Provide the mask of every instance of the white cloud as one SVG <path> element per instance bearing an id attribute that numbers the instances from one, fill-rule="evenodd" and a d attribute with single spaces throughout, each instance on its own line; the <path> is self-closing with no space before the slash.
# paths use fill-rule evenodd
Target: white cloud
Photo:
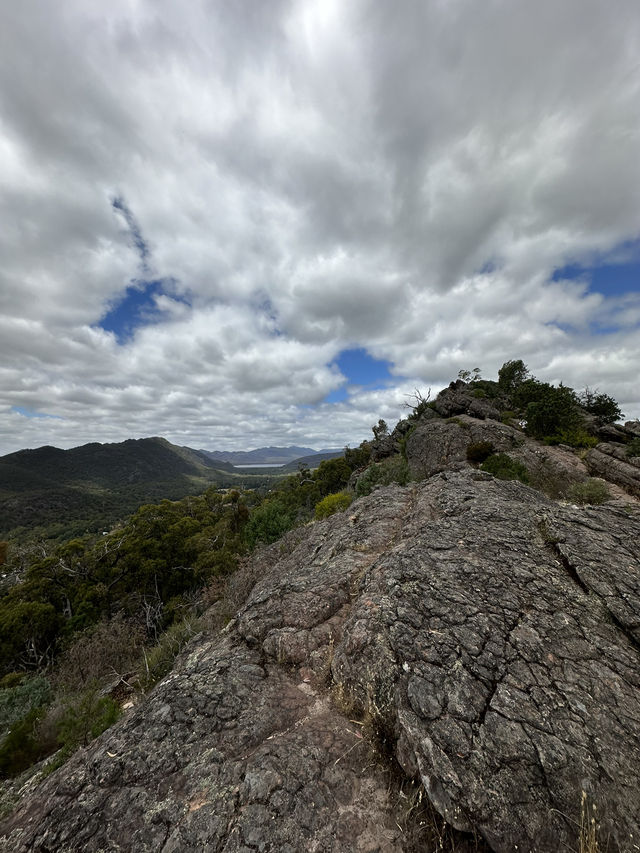
<path id="1" fill-rule="evenodd" d="M 593 385 L 617 396 L 627 416 L 640 416 L 637 366 L 640 360 L 640 308 L 637 295 L 606 298 L 589 291 L 589 281 L 550 281 L 554 270 L 570 262 L 589 263 L 638 239 L 640 228 L 640 11 L 634 0 L 620 0 L 614 13 L 598 0 L 491 2 L 330 3 L 325 0 L 225 3 L 221 0 L 113 2 L 102 6 L 71 0 L 62 5 L 36 1 L 5 6 L 0 15 L 0 217 L 0 453 L 45 443 L 63 445 L 155 434 L 196 446 L 242 447 L 270 443 L 340 444 L 362 440 L 379 416 L 392 420 L 413 385 L 441 387 L 463 367 L 481 366 L 489 376 L 508 358 L 522 357 L 540 378 Z M 149 276 L 172 282 L 155 300 L 161 314 L 122 346 L 98 324 L 141 273 L 140 258 L 124 221 L 111 207 L 114 196 L 126 200 L 149 251 Z M 346 380 L 332 364 L 341 350 L 356 346 L 390 362 L 398 384 L 378 391 L 355 390 L 343 404 L 320 402 Z M 62 419 L 28 418 L 11 409 L 14 405 Z"/>

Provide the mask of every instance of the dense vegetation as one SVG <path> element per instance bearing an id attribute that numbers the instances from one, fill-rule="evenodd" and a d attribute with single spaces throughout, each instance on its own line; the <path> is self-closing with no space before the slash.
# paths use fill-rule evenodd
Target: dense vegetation
<path id="1" fill-rule="evenodd" d="M 0 536 L 24 542 L 28 539 L 67 539 L 108 529 L 135 511 L 140 505 L 165 499 L 178 500 L 188 495 L 202 492 L 210 486 L 259 488 L 275 482 L 275 475 L 263 472 L 237 472 L 227 463 L 211 459 L 201 452 L 173 445 L 160 437 L 109 444 L 88 444 L 71 450 L 43 447 L 33 450 L 23 450 L 0 458 Z"/>
<path id="2" fill-rule="evenodd" d="M 573 446 L 593 446 L 597 441 L 594 435 L 594 429 L 620 420 L 623 415 L 616 401 L 610 396 L 587 388 L 579 395 L 571 388 L 561 383 L 557 386 L 542 382 L 530 375 L 527 366 L 520 360 L 505 362 L 499 372 L 497 383 L 478 379 L 471 382 L 474 390 L 491 399 L 495 399 L 502 409 L 523 422 L 525 433 L 534 438 L 550 443 L 564 443 Z"/>

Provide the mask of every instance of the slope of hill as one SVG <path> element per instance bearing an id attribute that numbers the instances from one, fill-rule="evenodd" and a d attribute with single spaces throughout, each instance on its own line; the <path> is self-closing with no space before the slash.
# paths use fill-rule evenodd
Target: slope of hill
<path id="1" fill-rule="evenodd" d="M 216 462 L 198 451 L 174 445 L 162 438 L 155 437 L 110 444 L 92 443 L 68 450 L 47 446 L 36 449 L 19 451 L 0 458 L 0 536 L 15 535 L 18 529 L 31 530 L 35 528 L 53 535 L 69 535 L 101 529 L 132 512 L 142 503 L 165 498 L 174 499 L 202 491 L 211 485 L 231 485 L 235 482 L 232 465 L 222 461 Z"/>
<path id="2" fill-rule="evenodd" d="M 311 455 L 298 458 L 280 468 L 283 474 L 296 473 L 299 469 L 302 466 L 314 469 L 318 467 L 322 461 L 338 458 L 343 456 L 345 451 L 343 450 L 334 450 L 318 451 Z"/>

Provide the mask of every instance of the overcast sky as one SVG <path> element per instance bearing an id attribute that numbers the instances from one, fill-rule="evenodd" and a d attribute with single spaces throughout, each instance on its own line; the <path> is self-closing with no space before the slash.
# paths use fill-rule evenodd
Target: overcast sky
<path id="1" fill-rule="evenodd" d="M 640 417 L 640 5 L 637 0 L 401 0 L 394 2 L 346 0 L 108 0 L 31 0 L 0 5 L 0 453 L 48 444 L 64 447 L 154 435 L 194 447 L 235 449 L 301 443 L 317 448 L 359 444 L 380 416 L 395 423 L 407 393 L 443 388 L 461 370 L 478 366 L 491 379 L 505 359 L 522 358 L 537 377 L 582 389 L 586 384 L 615 396 L 627 417 Z"/>

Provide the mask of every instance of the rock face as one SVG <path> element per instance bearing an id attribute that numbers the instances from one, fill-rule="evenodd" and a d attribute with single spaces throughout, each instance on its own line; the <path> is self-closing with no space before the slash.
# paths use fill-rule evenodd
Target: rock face
<path id="1" fill-rule="evenodd" d="M 511 427 L 494 420 L 483 420 L 463 415 L 447 420 L 432 420 L 420 421 L 415 430 L 406 438 L 406 455 L 411 476 L 418 479 L 430 477 L 435 473 L 449 469 L 456 463 L 466 461 L 467 448 L 471 443 L 490 442 L 496 452 L 506 452 L 514 450 L 524 444 L 526 439 L 522 433 Z"/>
<path id="2" fill-rule="evenodd" d="M 434 808 L 455 828 L 484 840 L 472 849 L 460 835 L 450 848 L 547 853 L 576 848 L 582 790 L 596 806 L 609 853 L 632 850 L 640 834 L 640 516 L 638 509 L 563 507 L 518 482 L 499 482 L 478 470 L 442 472 L 421 483 L 377 490 L 342 514 L 298 531 L 296 544 L 276 544 L 262 559 L 265 572 L 224 634 L 199 639 L 144 704 L 43 782 L 1 827 L 3 851 L 244 851 L 433 851 L 423 821 L 401 821 L 399 807 L 405 798 L 388 769 L 396 760 L 406 778 L 420 780 Z M 384 742 L 388 755 L 372 760 L 368 738 Z"/>
<path id="3" fill-rule="evenodd" d="M 475 418 L 500 420 L 500 410 L 489 401 L 481 397 L 474 396 L 472 388 L 465 382 L 458 380 L 453 382 L 439 394 L 434 402 L 434 406 L 437 413 L 446 418 L 460 414 L 468 414 Z"/>
<path id="4" fill-rule="evenodd" d="M 602 443 L 590 451 L 585 459 L 589 470 L 596 476 L 602 477 L 620 486 L 633 495 L 640 498 L 640 457 L 628 457 L 622 444 Z"/>
<path id="5" fill-rule="evenodd" d="M 523 432 L 494 420 L 481 420 L 465 415 L 460 415 L 448 420 L 420 420 L 415 430 L 407 436 L 405 449 L 410 475 L 417 479 L 429 477 L 438 472 L 466 466 L 467 448 L 474 443 L 489 442 L 495 452 L 503 453 L 527 467 L 532 483 L 545 492 L 555 497 L 565 494 L 572 484 L 586 480 L 590 474 L 587 466 L 571 450 L 556 446 L 546 446 L 525 436 Z"/>

